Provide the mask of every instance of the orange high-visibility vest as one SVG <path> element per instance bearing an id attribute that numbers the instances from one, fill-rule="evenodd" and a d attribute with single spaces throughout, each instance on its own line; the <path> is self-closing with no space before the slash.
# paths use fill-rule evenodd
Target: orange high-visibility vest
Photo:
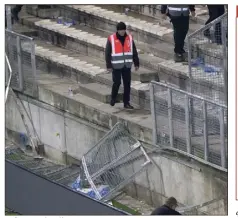
<path id="1" fill-rule="evenodd" d="M 121 69 L 125 66 L 127 68 L 131 68 L 133 61 L 133 40 L 131 35 L 127 35 L 125 39 L 124 45 L 123 47 L 120 41 L 117 37 L 116 33 L 111 35 L 108 38 L 111 43 L 112 50 L 111 55 L 111 61 L 113 69 Z"/>

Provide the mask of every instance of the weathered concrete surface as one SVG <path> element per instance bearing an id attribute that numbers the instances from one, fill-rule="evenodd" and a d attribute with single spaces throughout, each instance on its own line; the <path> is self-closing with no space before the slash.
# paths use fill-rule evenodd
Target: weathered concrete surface
<path id="1" fill-rule="evenodd" d="M 42 39 L 47 40 L 56 45 L 64 47 L 64 48 L 80 52 L 86 55 L 101 59 L 104 59 L 105 45 L 107 39 L 96 35 L 90 34 L 81 30 L 70 27 L 71 28 L 58 24 L 57 24 L 50 20 L 39 20 L 32 23 L 39 31 L 39 35 Z M 180 87 L 180 88 L 188 90 L 190 86 L 188 66 L 181 63 L 175 63 L 171 60 L 162 60 L 161 58 L 155 57 L 151 58 L 149 54 L 140 54 L 141 65 L 147 68 L 153 69 L 158 72 L 159 76 L 163 80 L 167 80 L 174 83 Z M 222 74 L 218 75 L 211 79 L 211 77 L 200 68 L 193 67 L 191 73 L 197 77 L 199 75 L 200 80 L 192 84 L 198 92 L 202 93 L 206 92 L 212 95 L 222 95 L 223 91 L 223 81 Z M 210 91 L 213 89 L 216 89 L 216 93 Z M 154 76 L 154 72 L 151 72 L 151 76 Z M 149 80 L 149 77 L 146 79 Z"/>
<path id="2" fill-rule="evenodd" d="M 121 104 L 111 107 L 98 101 L 79 94 L 70 97 L 68 94 L 68 86 L 77 87 L 77 84 L 67 79 L 56 79 L 56 77 L 51 75 L 42 75 L 38 82 L 38 101 L 22 96 L 20 97 L 40 108 L 40 117 L 44 118 L 43 126 L 48 132 L 39 127 L 41 134 L 43 133 L 42 138 L 48 143 L 54 143 L 46 147 L 53 147 L 61 153 L 67 153 L 77 159 L 81 157 L 83 153 L 96 143 L 105 132 L 112 127 L 115 123 L 119 121 L 124 123 L 132 134 L 143 142 L 148 149 L 152 148 L 151 141 L 152 137 L 151 122 L 151 116 L 144 111 L 137 110 L 131 111 L 124 110 Z M 143 198 L 148 204 L 159 205 L 163 203 L 166 197 L 175 196 L 182 205 L 196 205 L 222 196 L 226 196 L 227 184 L 227 174 L 206 166 L 195 161 L 192 161 L 176 153 L 160 152 L 149 154 L 155 164 L 148 171 L 140 175 L 135 181 L 135 189 L 131 192 L 139 198 Z M 14 128 L 13 131 L 19 131 L 15 128 L 16 123 L 20 123 L 20 117 L 13 119 L 7 115 L 6 125 L 8 129 Z M 79 118 L 76 122 L 66 116 L 67 113 Z M 52 115 L 51 122 L 46 123 L 47 117 L 52 113 L 56 113 L 59 115 Z M 226 214 L 226 208 L 223 208 L 221 213 Z M 135 171 L 138 164 L 134 164 Z M 12 104 L 7 107 L 11 108 Z M 208 212 L 213 214 L 213 211 Z M 60 156 L 54 158 L 60 158 Z"/>
<path id="3" fill-rule="evenodd" d="M 96 83 L 90 83 L 86 84 L 80 84 L 79 87 L 78 92 L 89 97 L 97 100 L 103 103 L 110 103 L 111 97 L 111 89 L 107 86 Z M 117 101 L 122 101 L 123 95 L 123 94 L 124 93 L 120 92 L 117 97 Z"/>

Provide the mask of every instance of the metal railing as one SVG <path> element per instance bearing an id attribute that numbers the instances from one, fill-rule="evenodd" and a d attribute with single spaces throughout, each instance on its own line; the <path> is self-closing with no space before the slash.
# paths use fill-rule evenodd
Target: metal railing
<path id="1" fill-rule="evenodd" d="M 5 77 L 7 85 L 5 93 L 5 103 L 6 103 L 9 91 L 10 83 L 11 83 L 12 73 L 11 64 L 10 66 L 9 60 L 6 54 L 5 55 L 5 63 L 6 77 Z"/>
<path id="2" fill-rule="evenodd" d="M 219 169 L 226 171 L 227 167 L 227 107 L 223 105 L 205 99 L 185 91 L 180 90 L 166 84 L 152 81 L 150 88 L 151 111 L 153 124 L 153 142 L 155 145 L 159 145 L 169 149 L 175 150 L 188 156 Z M 192 100 L 193 105 L 190 104 Z"/>
<path id="3" fill-rule="evenodd" d="M 216 102 L 222 104 L 227 105 L 227 61 L 228 43 L 227 39 L 228 21 L 228 14 L 226 13 L 224 14 L 202 28 L 189 35 L 187 38 L 188 53 L 188 57 L 189 75 L 191 83 L 191 93 L 198 93 L 205 98 Z"/>
<path id="4" fill-rule="evenodd" d="M 5 52 L 8 57 L 10 64 L 12 68 L 12 79 L 10 85 L 14 90 L 23 91 L 29 95 L 34 96 L 35 92 L 35 84 L 36 72 L 35 49 L 35 44 L 33 38 L 22 35 L 10 30 L 6 29 L 5 32 Z M 8 77 L 8 72 L 6 72 L 6 77 Z"/>

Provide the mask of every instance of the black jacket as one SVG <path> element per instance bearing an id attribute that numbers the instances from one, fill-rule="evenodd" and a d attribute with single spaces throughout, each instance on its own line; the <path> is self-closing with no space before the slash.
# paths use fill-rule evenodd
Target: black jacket
<path id="1" fill-rule="evenodd" d="M 164 14 L 165 14 L 167 9 L 167 5 L 161 5 L 161 13 Z M 189 5 L 189 10 L 192 11 L 190 12 L 195 11 L 195 5 Z"/>
<path id="2" fill-rule="evenodd" d="M 180 213 L 170 208 L 165 205 L 164 205 L 160 207 L 155 209 L 151 214 L 152 215 L 181 215 Z"/>
<path id="3" fill-rule="evenodd" d="M 105 55 L 106 65 L 107 69 L 111 69 L 112 68 L 111 59 L 111 52 L 112 50 L 111 43 L 108 39 L 107 42 L 105 51 Z M 135 67 L 139 67 L 139 62 L 138 53 L 133 39 L 133 60 Z M 123 46 L 124 44 L 125 39 L 127 35 L 126 33 L 124 37 L 120 36 L 117 32 L 116 35 L 117 33 L 117 38 L 119 39 Z"/>

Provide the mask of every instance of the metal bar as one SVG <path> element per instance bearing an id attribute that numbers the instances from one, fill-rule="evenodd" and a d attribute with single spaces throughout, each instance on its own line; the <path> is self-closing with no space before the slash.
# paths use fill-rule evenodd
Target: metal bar
<path id="1" fill-rule="evenodd" d="M 206 99 L 200 96 L 190 93 L 187 92 L 180 89 L 174 87 L 168 84 L 167 84 L 160 82 L 152 81 L 150 82 L 156 85 L 163 86 L 161 87 L 169 88 L 175 91 L 183 94 L 187 94 L 190 97 L 196 98 L 196 99 L 204 101 L 202 100 L 206 100 L 206 102 L 212 104 L 216 106 L 223 107 L 225 109 L 227 109 L 227 106 L 225 105 L 220 104 L 212 101 L 208 99 Z"/>
<path id="2" fill-rule="evenodd" d="M 203 122 L 204 126 L 203 124 L 204 141 L 204 157 L 205 161 L 208 161 L 209 150 L 208 145 L 208 136 L 207 121 L 207 105 L 206 101 L 203 101 Z"/>
<path id="3" fill-rule="evenodd" d="M 168 90 L 168 116 L 169 128 L 170 144 L 171 147 L 174 147 L 173 136 L 173 127 L 172 112 L 172 92 L 170 88 Z"/>
<path id="4" fill-rule="evenodd" d="M 23 88 L 23 79 L 24 81 L 22 70 L 22 60 L 21 47 L 21 43 L 20 38 L 21 37 L 17 36 L 17 53 L 18 67 L 19 83 L 19 88 L 22 92 Z"/>
<path id="5" fill-rule="evenodd" d="M 102 197 L 98 191 L 89 174 L 85 160 L 84 155 L 82 158 L 82 163 L 85 175 L 88 181 L 91 186 L 91 187 L 94 191 L 99 201 L 100 200 L 102 199 Z"/>
<path id="6" fill-rule="evenodd" d="M 227 91 L 228 89 L 227 84 L 228 86 L 227 75 L 228 71 L 227 64 L 227 53 L 226 36 L 226 28 L 224 28 L 228 25 L 226 23 L 225 25 L 225 20 L 222 20 L 221 23 L 221 36 L 222 40 L 223 56 L 223 71 L 224 87 L 225 102 L 227 106 L 228 101 L 227 100 Z"/>
<path id="7" fill-rule="evenodd" d="M 132 150 L 130 150 L 120 156 L 112 161 L 112 162 L 107 165 L 106 165 L 98 171 L 92 175 L 91 176 L 92 179 L 94 179 L 101 175 L 101 174 L 110 168 L 116 163 L 123 158 L 130 154 L 130 153 L 138 148 L 137 146 L 133 147 L 132 146 Z M 137 142 L 136 144 L 138 144 Z"/>
<path id="8" fill-rule="evenodd" d="M 189 99 L 188 95 L 185 95 L 185 118 L 186 132 L 186 136 L 187 152 L 190 153 L 191 153 L 191 143 L 190 128 L 190 121 L 189 106 Z"/>
<path id="9" fill-rule="evenodd" d="M 6 66 L 8 67 L 9 71 L 9 76 L 6 90 L 5 95 L 5 103 L 6 103 L 9 91 L 10 84 L 11 82 L 12 74 L 12 70 L 10 65 L 9 60 L 6 54 L 5 53 L 6 63 L 7 63 Z"/>
<path id="10" fill-rule="evenodd" d="M 70 177 L 78 175 L 80 172 L 76 172 L 74 173 L 73 173 L 69 175 L 63 177 L 53 181 L 58 182 L 59 182 Z"/>
<path id="11" fill-rule="evenodd" d="M 220 135 L 221 151 L 221 166 L 225 168 L 226 162 L 226 155 L 225 140 L 224 122 L 224 111 L 221 107 L 220 112 Z"/>
<path id="12" fill-rule="evenodd" d="M 157 136 L 157 123 L 155 109 L 155 99 L 154 90 L 154 86 L 151 82 L 150 85 L 150 101 L 151 113 L 153 126 L 152 126 L 153 144 L 157 144 L 158 139 Z"/>
<path id="13" fill-rule="evenodd" d="M 115 194 L 116 193 L 122 188 L 126 185 L 129 184 L 132 179 L 134 179 L 135 175 L 137 175 L 139 173 L 144 172 L 142 171 L 146 170 L 146 166 L 150 164 L 152 164 L 152 162 L 148 161 L 146 161 L 143 165 L 142 163 L 142 168 L 134 173 L 126 180 L 125 180 L 117 186 L 111 190 L 110 191 L 109 193 L 104 196 L 103 196 L 101 200 L 105 201 L 109 201 L 108 200 L 113 198 Z"/>
<path id="14" fill-rule="evenodd" d="M 70 167 L 62 167 L 54 171 L 44 174 L 44 176 L 48 176 L 62 171 L 69 168 Z"/>
<path id="15" fill-rule="evenodd" d="M 31 60 L 32 70 L 33 80 L 35 84 L 36 72 L 36 67 L 35 52 L 35 43 L 32 39 L 31 44 Z"/>
<path id="16" fill-rule="evenodd" d="M 189 77 L 191 81 L 192 78 L 192 67 L 191 63 L 192 57 L 192 48 L 191 43 L 189 35 L 187 38 L 188 50 L 188 65 L 189 69 L 188 73 L 189 71 Z"/>
<path id="17" fill-rule="evenodd" d="M 12 35 L 19 36 L 21 37 L 19 38 L 24 38 L 29 40 L 33 40 L 33 38 L 31 37 L 25 36 L 27 35 L 20 34 L 11 30 L 7 29 L 4 31 L 7 32 Z"/>
<path id="18" fill-rule="evenodd" d="M 11 10 L 11 6 L 6 6 L 6 11 L 7 19 L 6 17 L 7 21 L 7 28 L 8 30 L 12 30 L 12 19 Z"/>
<path id="19" fill-rule="evenodd" d="M 151 162 L 151 160 L 142 146 L 140 146 L 140 148 L 143 154 L 146 158 L 146 160 Z"/>

